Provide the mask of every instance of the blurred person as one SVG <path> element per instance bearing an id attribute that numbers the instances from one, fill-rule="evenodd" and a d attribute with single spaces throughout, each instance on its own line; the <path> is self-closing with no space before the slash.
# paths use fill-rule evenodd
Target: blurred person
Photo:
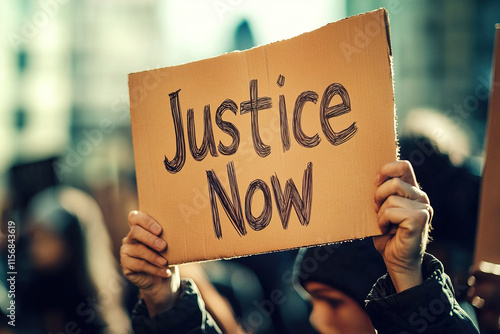
<path id="1" fill-rule="evenodd" d="M 372 323 L 365 309 L 365 301 L 376 281 L 387 272 L 382 256 L 375 249 L 371 237 L 360 240 L 348 241 L 337 244 L 301 249 L 296 259 L 293 276 L 293 281 L 296 289 L 303 298 L 310 301 L 313 307 L 310 317 L 310 321 L 318 331 L 326 333 L 333 333 L 333 327 L 340 333 L 374 333 Z"/>
<path id="2" fill-rule="evenodd" d="M 433 241 L 451 243 L 471 253 L 473 253 L 479 201 L 480 177 L 480 169 L 472 153 L 477 145 L 473 143 L 472 135 L 465 126 L 466 119 L 455 118 L 442 114 L 437 109 L 412 109 L 408 114 L 405 121 L 400 128 L 400 151 L 402 159 L 410 161 L 419 177 L 419 182 L 433 200 L 433 204 L 436 210 L 433 219 Z"/>
<path id="3" fill-rule="evenodd" d="M 375 205 L 379 226 L 384 235 L 373 238 L 374 247 L 381 255 L 388 272 L 377 281 L 366 298 L 366 313 L 356 300 L 348 295 L 348 291 L 340 291 L 328 282 L 317 279 L 304 284 L 305 289 L 311 297 L 313 308 L 311 319 L 316 329 L 322 333 L 375 333 L 375 327 L 381 333 L 425 332 L 430 333 L 478 333 L 476 327 L 455 300 L 451 283 L 440 262 L 429 254 L 424 254 L 427 243 L 429 227 L 433 212 L 426 194 L 419 188 L 411 165 L 404 161 L 396 161 L 384 165 L 376 177 Z M 130 232 L 123 241 L 121 252 L 122 269 L 127 278 L 141 289 L 141 298 L 133 313 L 133 325 L 136 333 L 220 333 L 220 329 L 206 309 L 203 301 L 194 283 L 189 280 L 180 280 L 178 266 L 168 267 L 168 261 L 158 253 L 167 249 L 167 243 L 159 237 L 162 232 L 161 226 L 145 213 L 134 211 L 129 216 Z M 353 279 L 361 273 L 352 272 L 343 279 Z M 344 321 L 353 317 L 353 321 Z"/>
<path id="4" fill-rule="evenodd" d="M 30 201 L 27 211 L 27 224 L 23 240 L 29 267 L 19 272 L 19 287 L 16 301 L 19 305 L 17 324 L 16 328 L 32 333 L 130 333 L 130 321 L 121 304 L 121 295 L 124 279 L 118 274 L 117 265 L 111 252 L 109 237 L 103 223 L 100 210 L 95 201 L 84 192 L 70 187 L 59 186 L 46 189 L 38 194 Z"/>
<path id="5" fill-rule="evenodd" d="M 413 165 L 421 186 L 432 200 L 434 210 L 432 238 L 433 242 L 428 245 L 429 252 L 436 256 L 444 265 L 457 288 L 457 297 L 461 302 L 465 297 L 469 267 L 472 265 L 479 207 L 479 196 L 481 179 L 473 157 L 474 143 L 472 134 L 467 130 L 467 119 L 461 118 L 459 113 L 452 115 L 445 115 L 437 110 L 426 108 L 418 108 L 410 111 L 400 127 L 400 137 L 399 141 L 401 158 L 409 160 Z"/>

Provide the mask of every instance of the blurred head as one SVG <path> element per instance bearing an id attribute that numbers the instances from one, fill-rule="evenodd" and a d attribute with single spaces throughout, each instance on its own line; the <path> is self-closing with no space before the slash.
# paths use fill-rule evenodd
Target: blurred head
<path id="1" fill-rule="evenodd" d="M 50 188 L 35 196 L 29 208 L 30 232 L 30 237 L 29 253 L 33 266 L 37 271 L 46 273 L 60 271 L 66 268 L 73 270 L 75 268 L 86 268 L 85 238 L 76 215 L 68 209 L 63 207 L 59 197 L 60 195 L 60 189 L 56 188 Z"/>
<path id="2" fill-rule="evenodd" d="M 297 257 L 294 273 L 294 279 L 296 288 L 300 294 L 311 301 L 312 311 L 310 318 L 311 324 L 321 333 L 375 333 L 372 323 L 364 308 L 364 301 L 378 278 L 386 273 L 385 265 L 381 256 L 374 248 L 371 238 L 334 245 L 302 249 Z"/>
<path id="3" fill-rule="evenodd" d="M 34 267 L 40 271 L 52 271 L 60 268 L 70 261 L 69 256 L 70 251 L 68 245 L 63 238 L 49 230 L 41 228 L 36 228 L 31 233 L 31 241 L 29 249 L 29 253 Z"/>
<path id="4" fill-rule="evenodd" d="M 313 327 L 321 333 L 328 333 L 332 334 L 339 333 L 354 333 L 358 334 L 367 333 L 375 333 L 372 323 L 368 315 L 362 307 L 352 298 L 339 290 L 322 283 L 312 281 L 306 282 L 304 288 L 308 292 L 313 308 L 310 317 L 310 321 Z"/>

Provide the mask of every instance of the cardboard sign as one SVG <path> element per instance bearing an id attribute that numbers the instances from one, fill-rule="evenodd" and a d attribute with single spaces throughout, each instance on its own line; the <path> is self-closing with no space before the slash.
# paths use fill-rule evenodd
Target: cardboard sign
<path id="1" fill-rule="evenodd" d="M 378 10 L 337 22 L 291 39 L 188 64 L 132 74 L 129 78 L 131 117 L 140 209 L 155 218 L 164 228 L 163 237 L 169 244 L 167 257 L 172 264 L 240 256 L 358 238 L 380 234 L 374 209 L 374 177 L 382 165 L 396 158 L 396 144 L 390 43 L 386 10 Z"/>
<path id="2" fill-rule="evenodd" d="M 493 56 L 492 81 L 490 93 L 488 123 L 486 142 L 486 157 L 482 179 L 482 184 L 480 208 L 476 244 L 474 266 L 474 270 L 488 271 L 479 267 L 482 262 L 496 264 L 500 264 L 500 244 L 498 240 L 500 233 L 500 123 L 500 25 L 496 25 L 496 32 L 495 51 Z"/>

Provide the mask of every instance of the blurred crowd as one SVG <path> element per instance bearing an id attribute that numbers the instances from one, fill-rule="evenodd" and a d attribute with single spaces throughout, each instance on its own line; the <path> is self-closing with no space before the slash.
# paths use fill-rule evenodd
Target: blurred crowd
<path id="1" fill-rule="evenodd" d="M 16 223 L 16 267 L 18 274 L 16 284 L 16 333 L 68 333 L 78 329 L 83 333 L 127 333 L 131 332 L 130 313 L 138 298 L 138 290 L 124 278 L 118 265 L 121 240 L 128 232 L 127 212 L 138 207 L 134 173 L 121 173 L 118 182 L 104 180 L 86 187 L 77 188 L 60 182 L 54 170 L 55 158 L 15 165 L 10 170 L 10 195 L 2 208 L 2 235 L 6 237 L 7 221 Z M 454 284 L 457 300 L 468 300 L 470 269 L 474 249 L 480 186 L 480 177 L 473 173 L 468 151 L 470 136 L 452 125 L 447 118 L 435 110 L 415 110 L 409 113 L 406 124 L 401 124 L 400 143 L 401 158 L 411 161 L 422 187 L 428 194 L 435 210 L 432 239 L 427 250 L 442 261 Z M 308 321 L 311 306 L 297 294 L 291 283 L 291 270 L 297 251 L 293 250 L 242 258 L 181 267 L 181 275 L 193 278 L 207 296 L 223 295 L 220 304 L 232 309 L 241 325 L 252 333 L 315 333 Z M 2 283 L 6 282 L 7 262 L 7 238 L 1 238 Z M 499 331 L 478 308 L 478 320 L 483 321 L 484 333 Z M 268 305 L 270 297 L 278 289 L 287 303 L 274 303 L 271 310 Z M 489 304 L 489 312 L 498 312 L 498 300 Z M 7 326 L 0 331 L 7 333 L 13 329 Z M 3 296 L 8 288 L 0 284 Z M 428 129 L 441 129 L 432 133 Z"/>

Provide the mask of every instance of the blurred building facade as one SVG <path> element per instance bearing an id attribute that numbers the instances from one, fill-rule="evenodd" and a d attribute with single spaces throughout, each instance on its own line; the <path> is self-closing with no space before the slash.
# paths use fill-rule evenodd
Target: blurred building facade
<path id="1" fill-rule="evenodd" d="M 62 181 L 78 182 L 81 177 L 81 170 L 92 157 L 104 153 L 106 141 L 124 128 L 129 129 L 127 73 L 151 67 L 160 57 L 158 50 L 160 32 L 155 17 L 156 1 L 141 1 L 113 2 L 48 0 L 50 1 L 3 1 L 0 10 L 2 14 L 1 27 L 3 34 L 0 51 L 1 77 L 3 90 L 0 104 L 2 148 L 0 169 L 3 175 L 11 163 L 27 162 L 52 156 L 61 156 L 61 166 L 54 168 Z"/>

